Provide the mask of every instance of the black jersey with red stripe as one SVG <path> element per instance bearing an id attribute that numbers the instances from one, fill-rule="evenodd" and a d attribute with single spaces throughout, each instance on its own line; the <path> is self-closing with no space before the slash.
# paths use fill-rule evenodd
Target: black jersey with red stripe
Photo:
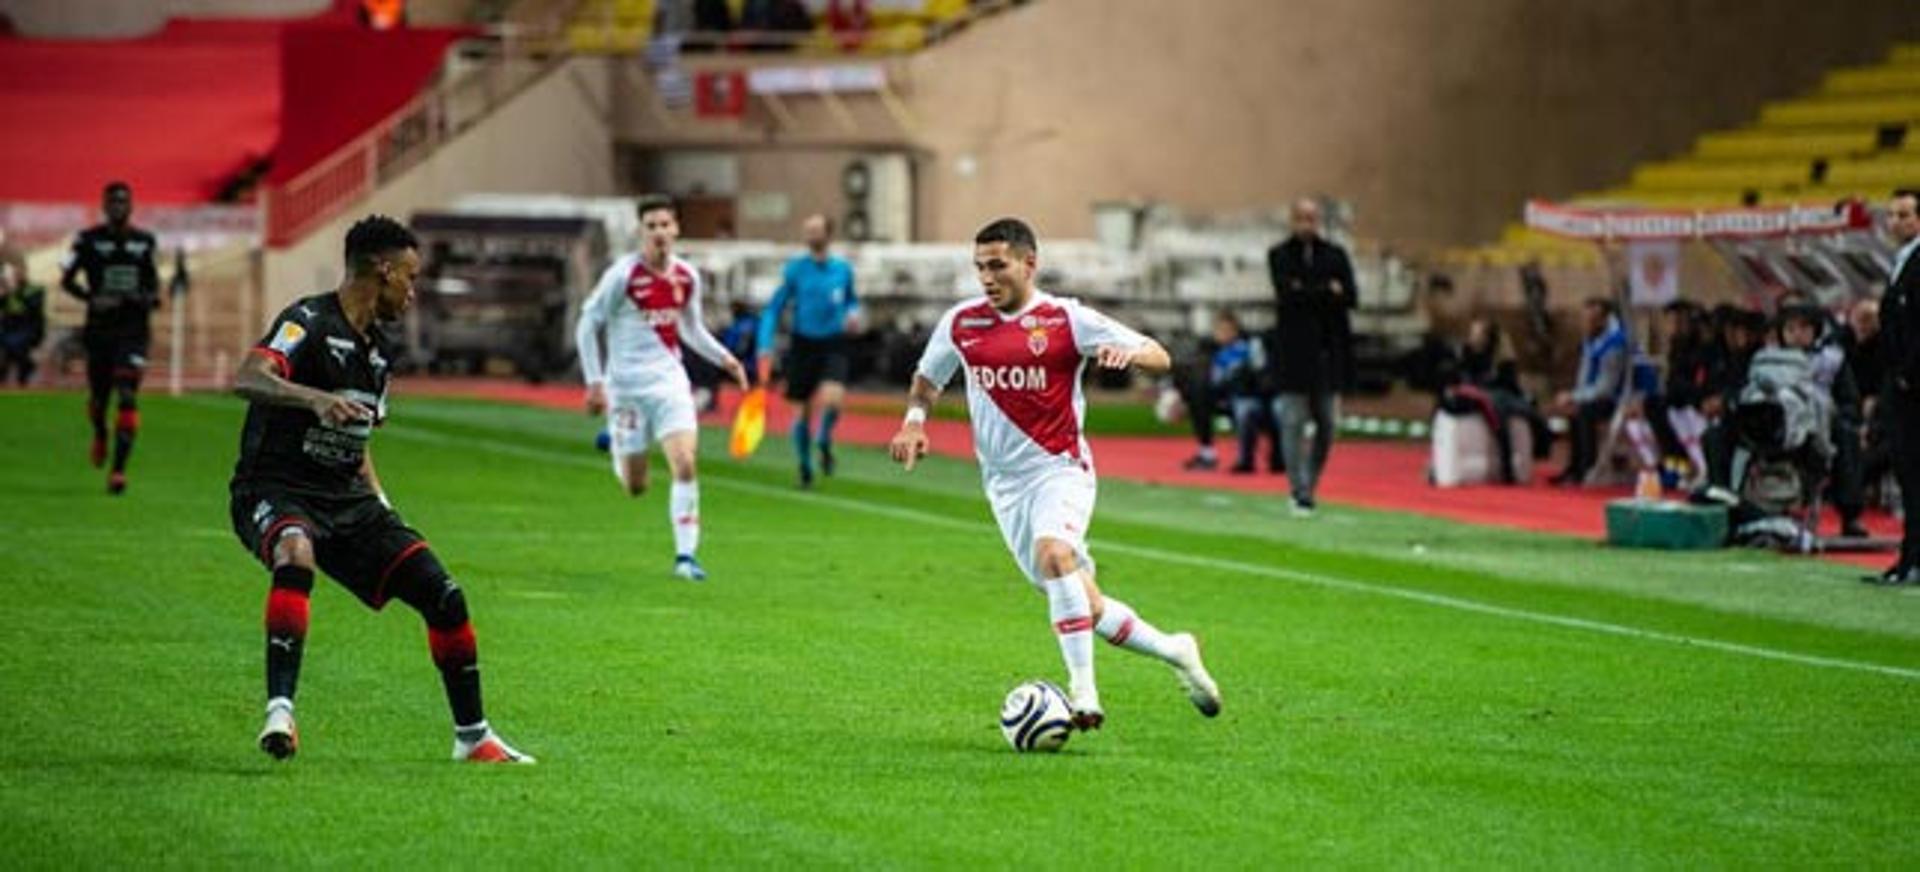
<path id="1" fill-rule="evenodd" d="M 269 485 L 289 492 L 337 496 L 368 496 L 374 492 L 360 472 L 373 427 L 385 420 L 390 361 L 396 350 L 376 323 L 363 336 L 348 322 L 336 293 L 327 293 L 301 299 L 282 311 L 251 352 L 268 358 L 284 378 L 307 387 L 344 396 L 374 410 L 374 419 L 331 426 L 309 409 L 253 402 L 248 408 L 233 485 Z"/>
<path id="2" fill-rule="evenodd" d="M 88 309 L 84 335 L 89 338 L 144 338 L 150 335 L 150 314 L 159 303 L 159 281 L 156 263 L 157 241 L 151 233 L 131 226 L 119 230 L 102 223 L 77 234 L 62 264 L 64 278 L 83 275 Z"/>

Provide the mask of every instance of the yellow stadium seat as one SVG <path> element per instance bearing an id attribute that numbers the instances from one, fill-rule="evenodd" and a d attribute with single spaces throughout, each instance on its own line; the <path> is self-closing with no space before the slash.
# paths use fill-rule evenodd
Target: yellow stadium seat
<path id="1" fill-rule="evenodd" d="M 1788 127 L 1813 127 L 1869 124 L 1874 125 L 1920 122 L 1920 94 L 1915 96 L 1826 98 L 1817 97 L 1769 104 L 1762 110 L 1762 125 Z"/>
<path id="2" fill-rule="evenodd" d="M 1803 160 L 1743 161 L 1709 162 L 1681 161 L 1643 165 L 1633 173 L 1631 187 L 1637 190 L 1707 190 L 1775 186 L 1807 182 L 1810 174 L 1810 164 Z"/>
<path id="3" fill-rule="evenodd" d="M 1705 160 L 1747 160 L 1797 158 L 1808 160 L 1821 157 L 1832 158 L 1871 151 L 1875 146 L 1876 132 L 1873 127 L 1858 127 L 1847 130 L 1781 131 L 1751 128 L 1735 131 L 1708 133 L 1698 139 L 1693 156 Z"/>
<path id="4" fill-rule="evenodd" d="M 1862 96 L 1877 95 L 1909 95 L 1920 94 L 1920 65 L 1910 66 L 1884 66 L 1836 70 L 1827 75 L 1822 89 L 1824 93 L 1836 95 Z"/>
<path id="5" fill-rule="evenodd" d="M 1920 184 L 1920 155 L 1901 153 L 1878 159 L 1844 162 L 1833 166 L 1827 176 L 1827 185 L 1890 189 Z"/>

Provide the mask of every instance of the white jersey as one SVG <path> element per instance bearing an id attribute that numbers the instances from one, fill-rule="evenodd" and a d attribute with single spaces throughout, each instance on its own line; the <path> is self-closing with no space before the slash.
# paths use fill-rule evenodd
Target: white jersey
<path id="1" fill-rule="evenodd" d="M 1073 300 L 1037 291 L 1019 313 L 1004 315 L 982 296 L 959 303 L 941 316 L 916 371 L 937 386 L 945 387 L 956 370 L 964 367 L 970 417 L 977 457 L 989 489 L 1055 470 L 1093 471 L 1091 451 L 1084 437 L 1084 399 L 1080 378 L 1088 358 L 1106 344 L 1137 350 L 1147 342 L 1146 337 Z"/>
<path id="2" fill-rule="evenodd" d="M 701 311 L 701 279 L 695 267 L 680 258 L 670 257 L 664 271 L 654 272 L 638 253 L 620 257 L 604 272 L 591 296 L 582 304 L 575 338 L 583 375 L 589 385 L 605 381 L 609 393 L 628 395 L 666 390 L 687 391 L 691 389 L 682 361 L 681 344 L 720 366 L 730 355 L 705 327 Z M 605 328 L 605 360 L 602 364 L 601 328 Z"/>

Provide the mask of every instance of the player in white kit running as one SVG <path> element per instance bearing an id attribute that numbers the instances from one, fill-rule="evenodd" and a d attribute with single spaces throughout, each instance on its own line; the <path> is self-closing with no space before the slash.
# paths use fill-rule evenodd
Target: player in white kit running
<path id="1" fill-rule="evenodd" d="M 614 471 L 630 495 L 639 496 L 647 488 L 647 446 L 658 442 L 672 474 L 669 507 L 676 552 L 674 574 L 697 582 L 707 577 L 696 556 L 699 537 L 699 493 L 696 475 L 697 421 L 691 386 L 681 358 L 682 344 L 721 368 L 744 389 L 748 388 L 745 367 L 705 328 L 700 305 L 701 280 L 697 270 L 670 250 L 679 233 L 676 204 L 664 197 L 645 197 L 636 204 L 641 227 L 642 251 L 619 258 L 604 272 L 591 296 L 582 305 L 575 338 L 587 391 L 588 414 L 606 413 Z M 604 366 L 602 362 L 601 329 L 606 333 Z"/>
<path id="2" fill-rule="evenodd" d="M 903 425 L 890 444 L 891 456 L 910 470 L 927 451 L 926 415 L 955 372 L 964 369 L 973 436 L 986 492 L 1006 544 L 1032 584 L 1048 597 L 1051 620 L 1070 676 L 1069 696 L 1077 728 L 1095 729 L 1105 720 L 1094 678 L 1092 635 L 1097 634 L 1116 646 L 1162 660 L 1173 668 L 1192 703 L 1208 718 L 1217 715 L 1222 704 L 1218 687 L 1205 669 L 1193 635 L 1164 633 L 1141 619 L 1129 605 L 1100 592 L 1086 539 L 1097 492 L 1093 460 L 1083 433 L 1084 403 L 1080 380 L 1086 361 L 1115 370 L 1133 367 L 1157 376 L 1170 368 L 1169 354 L 1156 342 L 1071 299 L 1055 297 L 1034 287 L 1038 243 L 1026 223 L 1010 218 L 992 222 L 975 236 L 974 264 L 986 295 L 961 302 L 943 314 L 916 369 Z"/>

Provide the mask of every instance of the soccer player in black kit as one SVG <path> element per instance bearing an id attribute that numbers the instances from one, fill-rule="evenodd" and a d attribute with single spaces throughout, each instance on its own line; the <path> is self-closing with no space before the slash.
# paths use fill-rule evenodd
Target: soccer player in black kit
<path id="1" fill-rule="evenodd" d="M 131 188 L 124 182 L 114 181 L 103 189 L 103 211 L 107 221 L 79 233 L 62 264 L 61 288 L 86 303 L 87 314 L 82 336 L 86 352 L 89 390 L 88 413 L 93 431 L 89 460 L 98 468 L 107 460 L 106 410 L 109 398 L 117 398 L 111 469 L 108 478 L 108 493 L 119 495 L 126 487 L 126 466 L 138 427 L 137 395 L 146 366 L 150 335 L 150 313 L 160 304 L 155 236 L 130 224 L 133 205 Z M 84 288 L 76 279 L 85 275 Z"/>
<path id="2" fill-rule="evenodd" d="M 464 595 L 418 532 L 405 524 L 386 501 L 368 449 L 373 428 L 384 421 L 392 346 L 378 322 L 395 320 L 410 307 L 420 262 L 416 237 L 393 219 L 375 215 L 359 221 L 348 232 L 345 245 L 347 277 L 337 290 L 299 300 L 281 312 L 236 372 L 235 392 L 250 401 L 231 489 L 230 515 L 241 542 L 273 572 L 266 608 L 267 714 L 258 744 L 270 755 L 285 760 L 297 751 L 293 704 L 309 618 L 309 599 L 317 566 L 375 611 L 396 599 L 423 615 L 433 661 L 440 672 L 456 726 L 453 756 L 456 761 L 532 763 L 535 759 L 512 748 L 492 731 L 483 714 L 476 645 Z"/>

